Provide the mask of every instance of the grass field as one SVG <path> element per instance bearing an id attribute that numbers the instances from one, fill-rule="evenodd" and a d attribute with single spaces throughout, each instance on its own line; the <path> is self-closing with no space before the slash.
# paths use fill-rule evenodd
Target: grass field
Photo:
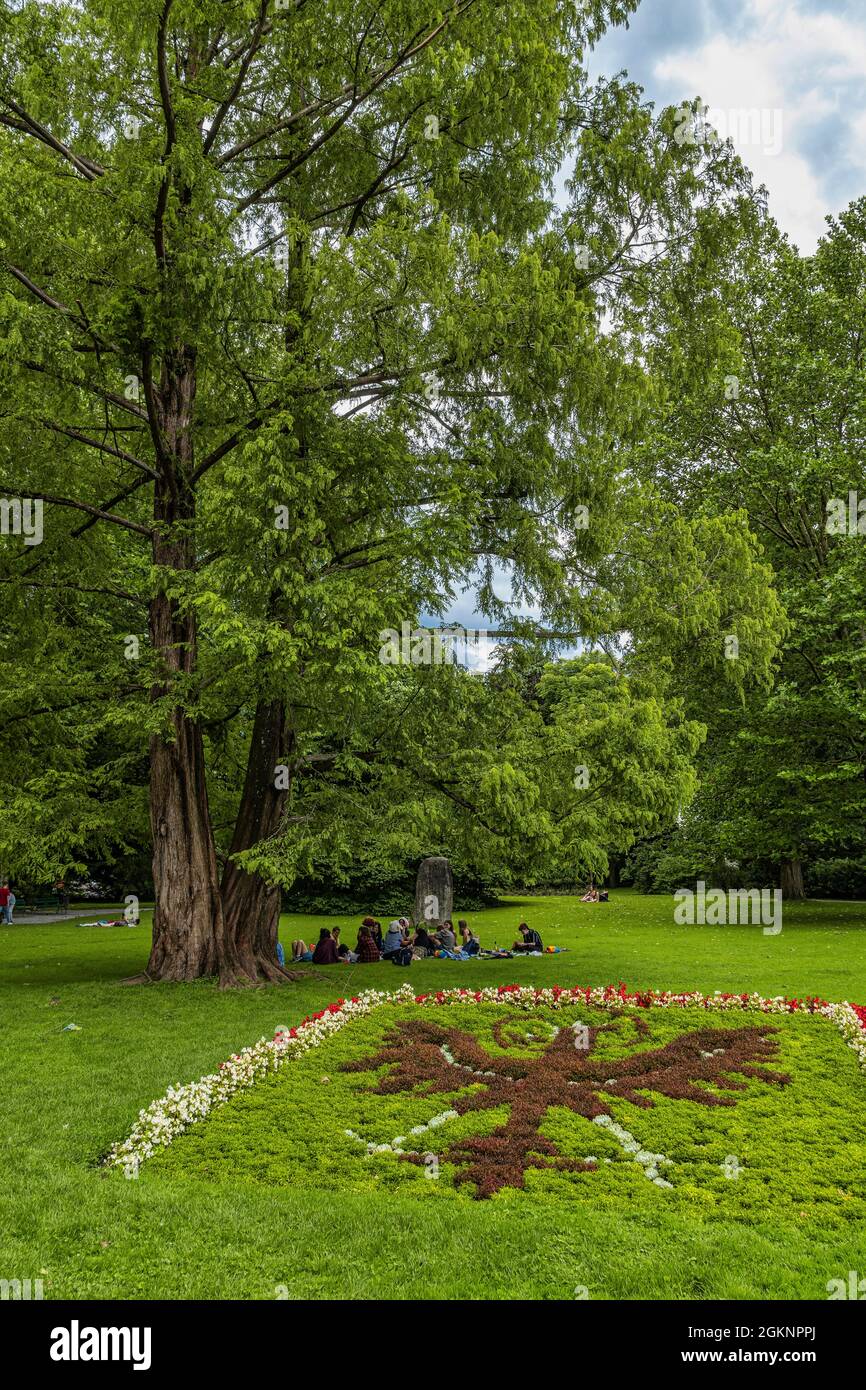
<path id="1" fill-rule="evenodd" d="M 336 998 L 369 987 L 394 989 L 408 978 L 420 993 L 443 985 L 517 983 L 606 984 L 797 995 L 866 1002 L 866 904 L 812 903 L 786 909 L 782 933 L 766 937 L 759 927 L 675 927 L 671 900 L 621 892 L 609 906 L 589 907 L 568 898 L 527 898 L 469 917 L 486 945 L 509 943 L 522 916 L 567 952 L 546 958 L 472 963 L 427 960 L 402 971 L 389 965 L 305 969 L 310 980 L 284 987 L 222 993 L 210 984 L 124 988 L 119 981 L 143 967 L 149 942 L 148 915 L 138 929 L 87 929 L 68 924 L 0 928 L 0 1035 L 3 1050 L 0 1278 L 42 1279 L 46 1298 L 572 1298 L 584 1288 L 590 1298 L 825 1298 L 827 1281 L 866 1268 L 866 1230 L 826 1221 L 817 1202 L 796 1210 L 696 1213 L 695 1205 L 611 1206 L 593 1200 L 561 1202 L 543 1192 L 536 1201 L 420 1201 L 396 1188 L 363 1188 L 178 1180 L 169 1167 L 132 1182 L 98 1169 L 98 1158 L 129 1130 L 139 1110 L 171 1086 L 213 1070 L 227 1055 Z M 315 935 L 324 918 L 285 917 L 281 927 L 282 942 Z M 846 1135 L 845 1106 L 831 1097 L 833 1126 Z M 851 1143 L 863 1127 L 856 1115 Z"/>

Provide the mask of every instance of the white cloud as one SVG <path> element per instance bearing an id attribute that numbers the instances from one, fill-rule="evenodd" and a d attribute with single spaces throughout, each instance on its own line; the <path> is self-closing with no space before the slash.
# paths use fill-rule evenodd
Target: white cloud
<path id="1" fill-rule="evenodd" d="M 866 147 L 861 137 L 866 110 L 863 74 L 866 69 L 866 10 L 855 16 L 809 10 L 805 4 L 784 0 L 749 0 L 736 12 L 736 29 L 725 24 L 721 0 L 710 0 L 706 8 L 710 25 L 702 41 L 686 48 L 673 28 L 669 46 L 656 30 L 651 56 L 642 52 L 639 40 L 640 10 L 635 23 L 635 34 L 619 34 L 615 40 L 616 62 L 622 62 L 656 102 L 673 103 L 699 94 L 708 106 L 726 113 L 757 108 L 765 113 L 764 138 L 756 141 L 747 129 L 730 129 L 736 147 L 758 181 L 768 187 L 770 211 L 802 252 L 810 253 L 825 228 L 825 214 L 837 211 L 861 192 L 866 181 Z M 769 134 L 777 111 L 781 120 L 781 150 L 774 154 Z M 596 55 L 603 60 L 604 42 Z"/>

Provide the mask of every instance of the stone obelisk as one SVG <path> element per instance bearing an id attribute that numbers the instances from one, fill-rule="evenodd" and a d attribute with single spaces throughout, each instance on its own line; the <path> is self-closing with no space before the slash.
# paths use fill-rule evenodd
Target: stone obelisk
<path id="1" fill-rule="evenodd" d="M 441 855 L 425 858 L 420 864 L 417 872 L 414 921 L 416 926 L 420 925 L 438 927 L 446 920 L 450 920 L 453 908 L 453 879 L 449 860 Z"/>

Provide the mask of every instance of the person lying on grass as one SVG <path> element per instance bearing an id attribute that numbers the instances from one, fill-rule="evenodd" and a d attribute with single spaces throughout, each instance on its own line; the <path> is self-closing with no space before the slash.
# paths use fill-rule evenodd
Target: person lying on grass
<path id="1" fill-rule="evenodd" d="M 536 930 L 529 927 L 527 923 L 523 922 L 519 924 L 518 930 L 521 934 L 522 940 L 514 943 L 511 949 L 515 952 L 521 953 L 542 952 L 543 948 L 542 939 Z"/>
<path id="2" fill-rule="evenodd" d="M 332 930 L 332 935 L 337 947 L 337 953 L 341 963 L 346 964 L 354 964 L 358 959 L 357 952 L 353 952 L 346 944 L 340 941 L 340 936 L 341 928 L 336 925 Z"/>

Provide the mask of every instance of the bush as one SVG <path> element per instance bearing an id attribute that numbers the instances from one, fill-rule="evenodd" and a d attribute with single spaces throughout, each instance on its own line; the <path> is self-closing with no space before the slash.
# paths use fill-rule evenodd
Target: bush
<path id="1" fill-rule="evenodd" d="M 413 915 L 415 899 L 415 873 L 401 880 L 377 881 L 359 879 L 346 886 L 327 885 L 307 880 L 297 883 L 283 895 L 283 910 L 287 912 L 334 916 L 356 916 L 369 914 L 381 919 Z M 479 911 L 497 902 L 494 890 L 477 882 L 458 881 L 455 886 L 455 913 Z"/>
<path id="2" fill-rule="evenodd" d="M 808 896 L 845 899 L 866 899 L 866 860 L 841 858 L 839 859 L 820 860 L 804 865 L 804 876 L 806 891 Z"/>

